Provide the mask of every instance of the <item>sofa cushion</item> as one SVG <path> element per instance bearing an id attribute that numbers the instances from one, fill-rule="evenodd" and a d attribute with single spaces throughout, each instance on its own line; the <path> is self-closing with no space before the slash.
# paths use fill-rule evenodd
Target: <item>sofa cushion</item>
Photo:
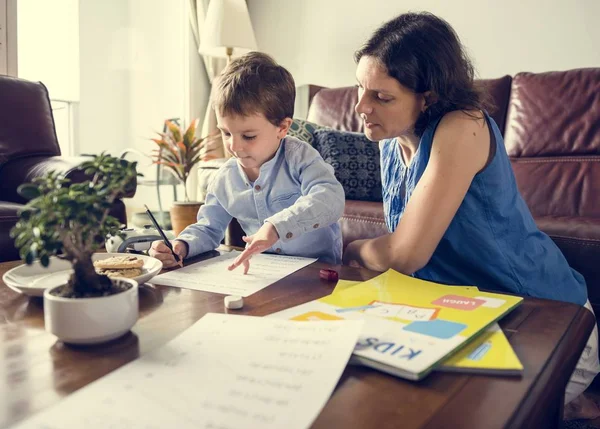
<path id="1" fill-rule="evenodd" d="M 379 202 L 362 202 L 347 200 L 346 202 L 343 216 L 340 222 L 342 232 L 344 249 L 350 242 L 360 239 L 375 238 L 388 233 L 384 217 L 383 204 Z"/>
<path id="2" fill-rule="evenodd" d="M 536 218 L 542 216 L 600 218 L 600 164 L 600 67 L 547 73 L 518 73 L 513 81 L 504 142 L 508 153 L 512 158 L 513 167 L 519 188 L 528 206 Z"/>
<path id="3" fill-rule="evenodd" d="M 19 255 L 17 250 L 14 246 L 13 240 L 9 235 L 10 230 L 14 227 L 19 218 L 18 212 L 23 206 L 23 205 L 10 202 L 0 201 L 0 262 L 10 261 L 19 259 Z"/>
<path id="4" fill-rule="evenodd" d="M 19 218 L 19 210 L 24 207 L 24 205 L 11 202 L 0 201 L 0 223 L 13 223 L 13 224 L 17 222 Z"/>
<path id="5" fill-rule="evenodd" d="M 535 220 L 538 227 L 547 234 L 554 238 L 559 238 L 590 241 L 590 244 L 596 244 L 600 246 L 600 218 L 590 218 L 579 216 L 544 216 L 542 217 L 536 217 Z"/>
<path id="6" fill-rule="evenodd" d="M 501 132 L 503 136 L 504 134 L 506 119 L 506 114 L 508 107 L 512 80 L 511 76 L 507 75 L 503 77 L 495 79 L 483 79 L 475 81 L 476 85 L 482 87 L 485 91 L 487 95 L 487 100 L 490 105 L 487 110 L 491 117 L 493 118 Z"/>
<path id="7" fill-rule="evenodd" d="M 288 135 L 299 139 L 308 143 L 312 146 L 314 146 L 314 132 L 318 129 L 324 128 L 324 127 L 308 121 L 302 119 L 294 118 L 290 127 L 288 131 Z"/>
<path id="8" fill-rule="evenodd" d="M 368 140 L 364 134 L 338 131 L 331 129 L 317 129 L 314 133 L 315 139 L 314 146 L 319 152 L 325 161 L 333 167 L 337 179 L 343 186 L 347 200 L 375 201 L 382 202 L 379 150 L 378 145 Z"/>
<path id="9" fill-rule="evenodd" d="M 511 162 L 519 190 L 534 217 L 549 216 L 558 216 L 600 218 L 600 156 L 580 156 L 576 157 L 546 157 L 512 158 Z"/>
<path id="10" fill-rule="evenodd" d="M 600 155 L 600 68 L 591 68 L 557 72 L 537 73 L 519 73 L 513 79 L 505 136 L 505 143 L 509 155 L 515 157 L 546 157 Z"/>
<path id="11" fill-rule="evenodd" d="M 600 277 L 600 218 L 592 218 L 577 216 L 544 216 L 535 218 L 536 223 L 540 229 L 550 236 L 560 249 L 571 266 L 585 277 L 590 301 L 596 309 L 600 306 L 600 288 L 598 284 Z"/>
<path id="12" fill-rule="evenodd" d="M 362 132 L 364 129 L 364 125 L 363 121 L 354 109 L 358 100 L 357 86 L 349 86 L 351 87 L 333 88 L 324 88 L 319 90 L 314 96 L 312 100 L 308 111 L 307 120 L 320 125 L 344 131 Z"/>

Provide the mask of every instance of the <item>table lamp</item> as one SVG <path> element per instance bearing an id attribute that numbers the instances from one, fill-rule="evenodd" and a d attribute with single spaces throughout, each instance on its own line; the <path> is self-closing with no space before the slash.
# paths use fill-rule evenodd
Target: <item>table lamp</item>
<path id="1" fill-rule="evenodd" d="M 211 0 L 209 4 L 207 13 L 200 39 L 199 53 L 207 56 L 227 58 L 228 64 L 232 56 L 238 56 L 257 50 L 257 45 L 245 0 Z"/>

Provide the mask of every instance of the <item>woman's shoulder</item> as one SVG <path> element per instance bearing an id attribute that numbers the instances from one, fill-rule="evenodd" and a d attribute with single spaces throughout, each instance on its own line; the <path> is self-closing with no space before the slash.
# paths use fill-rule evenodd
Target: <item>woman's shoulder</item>
<path id="1" fill-rule="evenodd" d="M 442 117 L 438 126 L 438 130 L 442 127 L 448 130 L 451 130 L 455 132 L 464 132 L 475 131 L 487 128 L 485 113 L 480 110 L 456 110 L 447 113 Z"/>
<path id="2" fill-rule="evenodd" d="M 433 137 L 432 152 L 441 159 L 450 158 L 462 164 L 468 164 L 476 169 L 474 171 L 479 171 L 485 166 L 489 156 L 491 139 L 485 115 L 481 110 L 457 110 L 445 114 L 441 119 Z"/>
<path id="3" fill-rule="evenodd" d="M 479 110 L 457 110 L 445 114 L 439 121 L 434 134 L 434 140 L 447 140 L 447 144 L 477 144 L 489 142 L 489 132 L 485 114 Z"/>

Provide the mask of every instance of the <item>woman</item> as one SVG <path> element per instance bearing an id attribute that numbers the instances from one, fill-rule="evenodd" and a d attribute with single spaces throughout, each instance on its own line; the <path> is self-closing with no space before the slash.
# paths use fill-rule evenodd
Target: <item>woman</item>
<path id="1" fill-rule="evenodd" d="M 584 278 L 571 268 L 558 248 L 548 236 L 539 230 L 518 190 L 500 131 L 491 117 L 485 112 L 483 99 L 473 82 L 473 68 L 452 28 L 444 20 L 427 13 L 408 13 L 383 24 L 356 54 L 359 99 L 355 109 L 364 120 L 366 137 L 380 142 L 384 211 L 389 234 L 373 239 L 355 241 L 348 245 L 344 257 L 345 263 L 357 263 L 373 270 L 384 271 L 389 268 L 423 279 L 446 284 L 475 285 L 486 289 L 570 302 L 590 308 Z M 599 371 L 596 330 L 595 328 L 568 386 L 565 399 L 567 403 L 584 391 Z"/>

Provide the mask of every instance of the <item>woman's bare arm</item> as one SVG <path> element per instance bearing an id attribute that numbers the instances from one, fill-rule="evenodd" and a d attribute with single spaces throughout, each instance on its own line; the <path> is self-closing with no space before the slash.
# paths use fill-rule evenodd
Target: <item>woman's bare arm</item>
<path id="1" fill-rule="evenodd" d="M 390 268 L 406 274 L 411 274 L 425 266 L 428 262 L 455 215 L 467 192 L 475 175 L 484 168 L 488 160 L 490 145 L 489 131 L 482 116 L 477 119 L 462 111 L 448 113 L 441 121 L 435 134 L 429 162 L 406 207 L 401 219 L 394 232 L 374 239 L 355 241 L 348 246 L 344 258 L 345 262 L 355 261 L 368 268 L 379 271 L 384 271 Z"/>

